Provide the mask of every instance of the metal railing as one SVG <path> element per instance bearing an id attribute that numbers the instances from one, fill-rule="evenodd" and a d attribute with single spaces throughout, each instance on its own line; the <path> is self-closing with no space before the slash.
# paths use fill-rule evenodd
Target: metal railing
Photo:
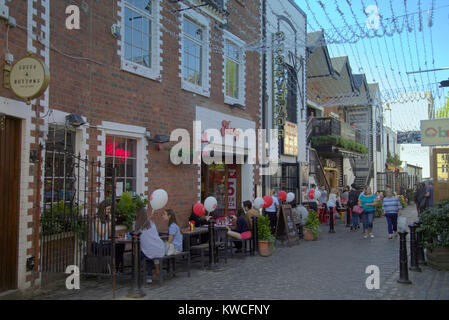
<path id="1" fill-rule="evenodd" d="M 353 127 L 346 123 L 334 118 L 328 117 L 321 117 L 319 118 L 312 118 L 309 128 L 311 129 L 311 135 L 315 137 L 322 136 L 340 136 L 349 140 L 355 142 L 362 144 L 362 135 L 360 130 Z"/>

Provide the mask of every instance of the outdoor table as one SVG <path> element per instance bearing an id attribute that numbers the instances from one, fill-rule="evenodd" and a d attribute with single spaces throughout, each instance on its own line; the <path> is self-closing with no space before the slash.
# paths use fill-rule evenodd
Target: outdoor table
<path id="1" fill-rule="evenodd" d="M 195 227 L 193 231 L 187 230 L 182 230 L 183 240 L 184 246 L 183 246 L 185 251 L 190 251 L 192 237 L 198 236 L 202 234 L 207 234 L 208 232 L 208 228 L 206 227 Z"/>

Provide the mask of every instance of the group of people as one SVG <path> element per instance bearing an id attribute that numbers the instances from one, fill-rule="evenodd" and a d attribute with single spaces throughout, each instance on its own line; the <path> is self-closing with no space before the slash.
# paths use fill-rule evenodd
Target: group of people
<path id="1" fill-rule="evenodd" d="M 433 183 L 431 182 L 427 182 L 429 183 L 420 183 L 415 185 L 414 188 L 414 200 L 419 215 L 425 210 L 430 207 L 433 207 L 433 196 L 434 192 L 433 187 Z"/>
<path id="2" fill-rule="evenodd" d="M 370 238 L 374 238 L 373 225 L 375 214 L 379 201 L 382 201 L 382 209 L 387 220 L 388 226 L 388 238 L 392 239 L 397 236 L 397 221 L 401 211 L 403 208 L 400 201 L 396 195 L 394 195 L 391 189 L 388 187 L 384 195 L 378 191 L 375 195 L 370 186 L 366 186 L 363 190 L 358 190 L 357 186 L 353 184 L 344 188 L 340 194 L 334 187 L 328 196 L 324 186 L 320 188 L 313 184 L 307 194 L 310 209 L 318 212 L 318 206 L 322 206 L 323 210 L 327 210 L 332 214 L 335 208 L 340 208 L 346 205 L 347 225 L 351 231 L 356 231 L 360 229 L 360 222 L 362 222 L 364 239 Z M 334 220 L 330 219 L 330 232 L 334 234 L 333 221 Z M 429 190 L 427 194 L 433 192 Z"/>

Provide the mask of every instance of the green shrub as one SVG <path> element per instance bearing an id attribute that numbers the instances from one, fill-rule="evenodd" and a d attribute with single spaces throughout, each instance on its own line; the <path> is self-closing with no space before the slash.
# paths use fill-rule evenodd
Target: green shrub
<path id="1" fill-rule="evenodd" d="M 320 227 L 320 223 L 317 212 L 313 210 L 311 210 L 310 209 L 309 214 L 305 222 L 304 228 L 310 229 L 315 238 L 316 237 L 317 237 L 321 231 Z"/>
<path id="2" fill-rule="evenodd" d="M 438 203 L 433 207 L 427 209 L 421 214 L 420 219 L 422 223 L 420 227 L 416 230 L 423 232 L 423 236 L 422 243 L 424 247 L 430 249 L 438 247 L 449 247 L 449 200 L 445 200 Z"/>
<path id="3" fill-rule="evenodd" d="M 55 203 L 50 207 L 45 209 L 42 214 L 40 219 L 42 230 L 42 234 L 45 236 L 52 235 L 64 232 L 85 232 L 85 222 L 80 215 L 81 208 L 75 204 L 64 203 L 64 200 L 59 202 Z"/>
<path id="4" fill-rule="evenodd" d="M 260 215 L 257 219 L 258 235 L 258 240 L 265 241 L 269 241 L 273 246 L 275 242 L 275 237 L 273 236 L 271 232 L 270 221 L 268 217 Z"/>

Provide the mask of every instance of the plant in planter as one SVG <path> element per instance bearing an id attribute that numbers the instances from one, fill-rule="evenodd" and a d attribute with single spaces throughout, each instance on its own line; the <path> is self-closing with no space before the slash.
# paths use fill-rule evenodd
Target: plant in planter
<path id="1" fill-rule="evenodd" d="M 383 213 L 382 207 L 383 203 L 382 201 L 379 201 L 376 206 L 375 217 L 377 218 L 382 217 Z"/>
<path id="2" fill-rule="evenodd" d="M 270 221 L 267 216 L 258 216 L 257 222 L 258 224 L 258 246 L 259 252 L 261 256 L 270 256 L 274 249 L 275 237 L 271 234 Z"/>
<path id="3" fill-rule="evenodd" d="M 75 204 L 69 204 L 62 201 L 55 203 L 50 207 L 46 208 L 41 216 L 41 220 L 42 234 L 46 236 L 57 234 L 65 232 L 77 232 L 79 233 L 85 231 L 85 224 L 80 215 L 81 207 Z"/>
<path id="4" fill-rule="evenodd" d="M 398 196 L 398 198 L 403 208 L 406 208 L 408 204 L 403 195 L 399 195 L 401 196 Z"/>
<path id="5" fill-rule="evenodd" d="M 321 231 L 320 227 L 320 223 L 317 212 L 313 210 L 310 210 L 304 226 L 304 239 L 307 240 L 315 240 L 319 237 L 318 236 Z"/>
<path id="6" fill-rule="evenodd" d="M 430 266 L 439 269 L 449 270 L 449 199 L 436 204 L 433 208 L 429 208 L 421 214 L 420 219 L 422 223 L 416 231 L 423 233 L 422 246 L 427 249 L 427 258 Z"/>
<path id="7" fill-rule="evenodd" d="M 143 195 L 136 195 L 135 199 L 128 193 L 126 192 L 122 194 L 119 202 L 116 207 L 117 215 L 116 220 L 117 224 L 125 225 L 128 230 L 132 230 L 133 223 L 136 219 L 136 214 L 139 209 L 145 208 L 148 203 L 148 199 L 142 199 Z"/>

